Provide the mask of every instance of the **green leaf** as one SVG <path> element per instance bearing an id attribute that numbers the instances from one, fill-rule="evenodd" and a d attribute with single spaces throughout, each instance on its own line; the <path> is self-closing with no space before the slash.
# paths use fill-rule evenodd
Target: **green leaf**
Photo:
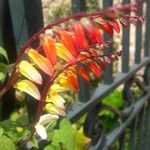
<path id="1" fill-rule="evenodd" d="M 53 149 L 60 149 L 71 150 L 75 149 L 75 139 L 76 129 L 73 128 L 71 124 L 67 118 L 65 118 L 60 122 L 59 129 L 56 129 L 54 132 L 53 138 L 52 141 L 51 146 L 55 148 Z"/>
<path id="2" fill-rule="evenodd" d="M 16 150 L 17 148 L 10 138 L 7 137 L 3 135 L 3 136 L 0 137 L 0 150 Z"/>
<path id="3" fill-rule="evenodd" d="M 12 66 L 13 65 L 9 65 L 2 63 L 0 63 L 0 81 L 3 81 L 5 78 L 7 74 L 7 72 L 8 74 L 10 70 Z"/>
<path id="4" fill-rule="evenodd" d="M 0 55 L 4 56 L 8 63 L 9 60 L 8 59 L 7 53 L 1 46 L 0 49 Z"/>
<path id="5" fill-rule="evenodd" d="M 38 142 L 35 136 L 34 135 L 30 141 L 33 147 L 38 148 Z"/>
<path id="6" fill-rule="evenodd" d="M 0 125 L 0 137 L 3 135 L 4 131 L 4 130 Z"/>

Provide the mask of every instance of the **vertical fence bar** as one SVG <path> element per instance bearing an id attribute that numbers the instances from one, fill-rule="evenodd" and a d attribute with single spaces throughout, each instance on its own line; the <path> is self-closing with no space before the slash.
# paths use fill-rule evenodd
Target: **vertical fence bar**
<path id="1" fill-rule="evenodd" d="M 144 44 L 145 48 L 144 55 L 146 57 L 150 56 L 150 0 L 147 0 L 146 3 L 146 19 L 147 17 L 146 24 L 145 39 L 145 46 Z"/>
<path id="2" fill-rule="evenodd" d="M 125 28 L 123 29 L 122 42 L 122 51 L 123 49 L 122 56 L 122 72 L 125 73 L 129 71 L 129 51 L 130 37 L 130 26 L 129 28 Z M 131 1 L 129 0 L 123 0 L 123 4 L 129 3 Z"/>
<path id="3" fill-rule="evenodd" d="M 3 18 L 4 12 L 3 14 L 4 8 L 4 4 L 3 0 L 0 0 L 0 46 L 2 46 L 3 42 L 2 34 L 3 28 Z"/>
<path id="4" fill-rule="evenodd" d="M 132 150 L 137 149 L 135 148 L 136 146 L 136 134 L 137 122 L 136 118 L 132 121 L 130 129 L 130 138 L 129 145 L 129 149 Z"/>
<path id="5" fill-rule="evenodd" d="M 137 137 L 138 135 L 137 142 L 137 150 L 141 150 L 143 145 L 143 137 L 144 139 L 143 134 L 145 126 L 144 124 L 145 116 L 145 111 L 143 107 L 141 111 L 139 114 L 139 124 L 138 133 Z"/>
<path id="6" fill-rule="evenodd" d="M 79 76 L 78 77 L 80 89 L 79 96 L 79 100 L 81 100 L 83 102 L 89 101 L 88 100 L 90 96 L 89 84 Z M 72 0 L 72 9 L 73 13 L 77 13 L 85 11 L 85 9 L 86 5 L 85 0 Z"/>
<path id="7" fill-rule="evenodd" d="M 110 64 L 106 64 L 106 69 L 104 73 L 104 83 L 107 84 L 111 84 L 113 81 L 113 64 L 112 63 Z M 113 5 L 113 0 L 103 0 L 103 9 L 104 9 Z M 109 48 L 105 48 L 104 50 L 104 54 L 107 54 L 112 52 L 113 51 L 113 47 L 112 44 Z M 110 39 L 110 37 L 108 36 L 109 35 L 104 33 L 104 41 L 106 41 Z"/>
<path id="8" fill-rule="evenodd" d="M 141 24 L 137 24 L 136 29 L 136 40 L 135 55 L 135 63 L 140 63 L 141 61 L 141 55 L 142 41 L 142 25 Z M 143 6 L 141 6 L 138 10 L 136 15 L 141 16 L 142 16 L 143 12 Z"/>

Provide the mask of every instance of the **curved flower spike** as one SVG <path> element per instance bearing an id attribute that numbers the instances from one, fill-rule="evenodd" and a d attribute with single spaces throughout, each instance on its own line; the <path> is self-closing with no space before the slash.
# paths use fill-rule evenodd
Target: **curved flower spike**
<path id="1" fill-rule="evenodd" d="M 42 84 L 42 78 L 39 72 L 27 61 L 21 61 L 19 65 L 19 71 L 22 75 L 26 77 L 32 81 L 38 84 Z"/>
<path id="2" fill-rule="evenodd" d="M 77 68 L 78 73 L 87 81 L 90 81 L 90 78 L 87 71 L 82 67 L 81 66 Z"/>
<path id="3" fill-rule="evenodd" d="M 27 80 L 22 80 L 18 82 L 14 85 L 15 88 L 25 92 L 32 96 L 33 97 L 38 100 L 40 100 L 41 96 L 39 90 L 37 88 L 31 81 Z"/>
<path id="4" fill-rule="evenodd" d="M 56 49 L 55 46 L 54 41 L 52 37 L 48 35 L 41 35 L 41 44 L 43 48 L 45 54 L 47 58 L 51 61 L 52 65 L 55 65 L 57 61 Z"/>
<path id="5" fill-rule="evenodd" d="M 29 49 L 27 52 L 27 53 L 29 57 L 42 71 L 46 73 L 46 74 L 51 76 L 53 74 L 53 70 L 52 65 L 48 59 L 41 55 L 35 50 L 33 49 Z"/>
<path id="6" fill-rule="evenodd" d="M 75 57 L 70 53 L 72 52 L 68 52 L 70 51 L 65 47 L 65 45 L 61 43 L 55 43 L 57 55 L 61 58 L 68 62 L 70 62 L 74 64 L 76 62 Z"/>
<path id="7" fill-rule="evenodd" d="M 86 18 L 82 18 L 81 21 L 82 25 L 83 25 L 87 36 L 90 43 L 93 44 L 97 44 L 95 43 L 102 44 L 103 44 L 103 39 L 101 34 L 98 28 L 91 23 L 93 22 L 91 22 Z"/>
<path id="8" fill-rule="evenodd" d="M 77 53 L 74 43 L 73 39 L 71 35 L 71 33 L 70 35 L 67 31 L 63 30 L 59 30 L 58 33 L 59 37 L 62 42 L 71 53 L 74 57 L 77 57 Z"/>

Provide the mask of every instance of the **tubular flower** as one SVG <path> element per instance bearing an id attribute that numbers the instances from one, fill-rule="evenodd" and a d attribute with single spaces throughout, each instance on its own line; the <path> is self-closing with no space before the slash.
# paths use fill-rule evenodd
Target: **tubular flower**
<path id="1" fill-rule="evenodd" d="M 28 80 L 22 80 L 18 82 L 14 85 L 15 88 L 25 92 L 32 96 L 33 97 L 38 100 L 40 100 L 41 96 L 39 91 L 35 85 L 31 82 Z"/>
<path id="2" fill-rule="evenodd" d="M 72 21 L 71 24 L 71 25 L 73 32 L 73 36 L 75 45 L 77 50 L 79 51 L 83 49 L 83 45 L 86 41 L 85 35 L 83 27 L 80 22 L 76 21 Z"/>
<path id="3" fill-rule="evenodd" d="M 65 109 L 62 109 L 58 107 L 51 103 L 48 103 L 47 105 L 46 103 L 45 110 L 50 113 L 55 115 L 66 116 L 66 114 L 64 110 Z"/>
<path id="4" fill-rule="evenodd" d="M 56 93 L 51 93 L 48 97 L 47 95 L 46 102 L 50 102 L 54 104 L 56 106 L 62 109 L 65 109 L 64 103 L 65 105 L 65 100 L 62 98 L 64 97 L 62 97 Z"/>
<path id="5" fill-rule="evenodd" d="M 54 40 L 51 36 L 47 35 L 42 35 L 41 38 L 41 44 L 43 48 L 45 56 L 49 59 L 53 66 L 54 65 L 55 65 L 57 61 L 56 48 L 55 47 Z"/>
<path id="6" fill-rule="evenodd" d="M 19 72 L 24 76 L 31 80 L 32 81 L 38 84 L 42 84 L 42 78 L 39 72 L 27 61 L 21 61 L 21 64 L 20 62 L 18 69 L 19 67 Z"/>
<path id="7" fill-rule="evenodd" d="M 39 54 L 36 50 L 32 49 L 29 49 L 27 52 L 27 53 L 29 57 L 39 68 L 40 69 L 48 75 L 52 76 L 51 75 L 53 74 L 53 69 L 51 64 L 49 60 L 43 56 Z"/>
<path id="8" fill-rule="evenodd" d="M 87 18 L 83 18 L 82 17 L 81 22 L 84 27 L 86 33 L 86 37 L 87 36 L 90 43 L 90 44 L 94 44 L 98 43 L 99 44 L 103 44 L 103 39 L 101 34 L 99 30 L 96 26 L 95 27 L 93 23 L 92 25 L 92 21 L 91 23 Z"/>
<path id="9" fill-rule="evenodd" d="M 58 35 L 60 39 L 62 42 L 71 53 L 74 57 L 77 57 L 77 53 L 74 43 L 73 39 L 71 35 L 72 34 L 64 30 L 60 30 L 59 32 L 58 30 Z"/>
<path id="10" fill-rule="evenodd" d="M 59 57 L 66 61 L 74 64 L 75 62 L 75 58 L 69 51 L 65 46 L 64 44 L 60 43 L 55 43 L 57 54 Z"/>

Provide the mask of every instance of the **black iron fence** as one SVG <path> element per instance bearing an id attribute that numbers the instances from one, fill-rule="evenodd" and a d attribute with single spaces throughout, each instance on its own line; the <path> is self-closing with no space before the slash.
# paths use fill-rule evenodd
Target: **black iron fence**
<path id="1" fill-rule="evenodd" d="M 105 73 L 103 79 L 104 82 L 100 83 L 94 90 L 90 91 L 90 85 L 81 80 L 80 83 L 81 89 L 79 95 L 79 100 L 68 111 L 68 116 L 73 123 L 83 115 L 87 113 L 84 125 L 84 132 L 86 136 L 90 137 L 92 141 L 89 149 L 98 150 L 114 149 L 149 150 L 150 146 L 149 142 L 150 136 L 150 63 L 150 1 L 148 0 L 144 3 L 144 8 L 142 7 L 137 11 L 138 15 L 146 15 L 147 19 L 145 24 L 136 26 L 135 34 L 130 35 L 130 28 L 126 29 L 123 29 L 122 36 L 122 45 L 123 55 L 121 61 L 121 71 L 114 74 L 114 64 L 107 64 Z M 8 53 L 9 57 L 12 62 L 15 60 L 17 50 L 26 40 L 43 26 L 43 22 L 41 5 L 41 1 L 33 0 L 0 0 L 0 43 L 4 48 L 9 49 Z M 122 93 L 125 103 L 124 107 L 120 110 L 114 108 L 110 106 L 103 104 L 102 100 L 114 90 L 121 85 L 124 85 Z M 117 117 L 115 126 L 108 131 L 104 130 L 104 125 L 103 120 L 100 119 L 99 115 L 104 109 L 113 112 Z M 85 11 L 85 7 L 86 3 L 85 0 L 72 0 L 72 8 L 74 13 Z M 113 5 L 113 0 L 103 0 L 103 9 Z M 131 36 L 135 38 L 135 43 L 133 47 L 135 49 L 135 53 L 131 55 L 131 50 L 130 46 Z M 131 88 L 134 86 L 138 88 L 140 94 L 138 94 Z M 112 51 L 112 47 L 105 49 L 107 54 Z M 124 4 L 130 2 L 130 0 L 122 0 Z M 29 113 L 33 112 L 33 107 L 30 111 L 31 105 L 30 103 Z M 130 56 L 134 61 L 132 64 L 130 61 Z M 6 102 L 2 104 L 5 109 Z M 8 108 L 3 110 L 11 112 Z M 142 69 L 142 73 L 136 74 Z M 11 97 L 15 95 L 10 92 Z M 106 41 L 108 37 L 104 35 Z M 8 117 L 6 116 L 2 118 Z"/>

